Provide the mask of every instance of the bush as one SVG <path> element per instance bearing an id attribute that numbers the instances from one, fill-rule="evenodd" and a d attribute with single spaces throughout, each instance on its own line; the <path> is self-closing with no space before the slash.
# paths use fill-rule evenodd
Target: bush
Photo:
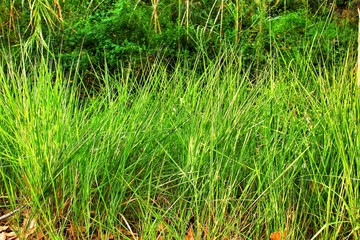
<path id="1" fill-rule="evenodd" d="M 255 61 L 259 65 L 266 61 L 274 42 L 290 59 L 299 51 L 307 51 L 309 43 L 315 40 L 323 42 L 322 49 L 313 50 L 314 57 L 320 56 L 322 52 L 329 48 L 336 48 L 339 54 L 343 53 L 354 37 L 354 26 L 343 16 L 348 12 L 339 11 L 346 6 L 354 6 L 355 1 L 347 2 L 338 2 L 332 6 L 328 0 L 319 5 L 318 1 L 271 1 L 267 2 L 261 1 L 217 1 L 197 0 L 189 1 L 189 5 L 183 2 L 177 2 L 170 0 L 160 0 L 157 5 L 152 5 L 152 1 L 108 0 L 98 2 L 93 0 L 90 4 L 86 1 L 78 0 L 61 2 L 61 12 L 54 6 L 42 9 L 40 17 L 41 22 L 37 25 L 44 36 L 49 38 L 55 53 L 61 53 L 64 66 L 68 69 L 73 65 L 74 59 L 79 59 L 78 68 L 82 74 L 94 68 L 104 69 L 105 65 L 112 71 L 119 69 L 119 62 L 128 61 L 142 68 L 145 62 L 151 62 L 160 53 L 172 66 L 179 59 L 185 59 L 191 63 L 195 61 L 197 53 L 201 52 L 210 60 L 216 57 L 224 47 L 230 46 L 236 49 L 241 49 L 244 57 L 244 63 L 248 65 Z M 26 4 L 22 4 L 17 0 L 7 0 L 7 4 L 2 3 L 0 9 L 4 10 L 1 16 L 3 26 L 9 21 L 10 11 L 8 5 L 13 2 L 16 9 L 17 29 L 13 31 L 10 27 L 2 27 L 3 35 L 12 36 L 10 44 L 15 46 L 19 41 L 16 37 L 19 30 L 22 34 L 23 40 L 27 39 L 32 35 L 30 18 L 31 8 Z M 56 21 L 62 12 L 63 22 Z M 47 2 L 37 1 L 38 7 Z M 61 28 L 56 29 L 53 24 Z M 46 14 L 45 9 L 51 13 Z"/>

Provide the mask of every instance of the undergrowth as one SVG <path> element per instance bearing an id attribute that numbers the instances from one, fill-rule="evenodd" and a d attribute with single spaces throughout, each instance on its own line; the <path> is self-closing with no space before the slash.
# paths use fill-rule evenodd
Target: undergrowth
<path id="1" fill-rule="evenodd" d="M 2 52 L 0 72 L 0 175 L 1 213 L 20 210 L 6 220 L 16 232 L 48 239 L 90 239 L 94 237 L 105 239 L 183 239 L 191 233 L 195 239 L 263 239 L 275 232 L 282 232 L 289 239 L 360 239 L 359 167 L 360 145 L 359 123 L 360 109 L 359 89 L 355 85 L 353 73 L 354 57 L 350 48 L 343 58 L 334 60 L 332 65 L 309 57 L 312 45 L 290 61 L 282 57 L 280 48 L 274 48 L 264 64 L 257 69 L 257 75 L 252 74 L 254 66 L 244 67 L 241 52 L 224 50 L 213 60 L 207 60 L 200 53 L 192 66 L 180 61 L 169 73 L 165 59 L 160 57 L 154 60 L 141 84 L 133 80 L 131 65 L 122 67 L 116 74 L 108 71 L 94 72 L 100 86 L 92 96 L 82 88 L 82 78 L 75 74 L 64 73 L 60 63 L 42 54 L 35 60 L 24 50 L 19 52 L 19 61 L 6 51 Z M 31 229 L 24 223 L 24 219 L 37 225 Z"/>

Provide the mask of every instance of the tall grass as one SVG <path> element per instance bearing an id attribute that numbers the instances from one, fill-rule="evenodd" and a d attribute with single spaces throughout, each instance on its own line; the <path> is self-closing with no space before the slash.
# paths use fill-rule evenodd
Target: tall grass
<path id="1" fill-rule="evenodd" d="M 360 147 L 359 121 L 360 111 L 359 89 L 355 87 L 356 78 L 351 74 L 354 58 L 350 53 L 330 66 L 311 59 L 304 53 L 287 63 L 275 48 L 274 54 L 257 72 L 256 79 L 251 73 L 254 69 L 243 68 L 241 53 L 224 50 L 215 61 L 208 61 L 204 70 L 201 60 L 190 69 L 183 68 L 180 62 L 172 73 L 167 72 L 165 61 L 159 59 L 152 67 L 143 85 L 139 86 L 125 68 L 115 75 L 106 71 L 96 74 L 103 86 L 93 98 L 81 99 L 80 95 L 81 78 L 66 77 L 59 63 L 52 64 L 42 54 L 36 62 L 27 58 L 26 51 L 19 62 L 3 51 L 0 70 L 0 175 L 1 210 L 10 211 L 24 207 L 7 219 L 15 231 L 24 232 L 24 213 L 36 222 L 36 230 L 30 233 L 49 239 L 89 239 L 93 237 L 135 239 L 183 239 L 192 230 L 196 239 L 262 239 L 277 231 L 285 232 L 288 239 L 360 239 L 360 169 L 359 165 Z"/>

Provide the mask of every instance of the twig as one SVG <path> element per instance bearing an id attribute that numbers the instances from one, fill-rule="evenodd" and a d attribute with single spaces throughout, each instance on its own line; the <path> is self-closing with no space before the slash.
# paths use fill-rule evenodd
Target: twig
<path id="1" fill-rule="evenodd" d="M 21 209 L 25 207 L 25 206 L 26 205 L 22 206 L 16 209 L 15 210 L 1 216 L 0 217 L 0 221 L 1 221 L 13 215 L 17 212 L 21 210 Z"/>

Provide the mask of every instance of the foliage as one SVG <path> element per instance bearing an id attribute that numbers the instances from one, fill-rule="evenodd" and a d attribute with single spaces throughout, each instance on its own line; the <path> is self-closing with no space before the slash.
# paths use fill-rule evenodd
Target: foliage
<path id="1" fill-rule="evenodd" d="M 30 237 L 52 239 L 112 239 L 168 239 L 201 238 L 256 239 L 273 237 L 284 232 L 291 239 L 359 239 L 360 196 L 359 165 L 359 123 L 360 103 L 359 92 L 351 69 L 355 63 L 351 47 L 347 50 L 347 54 L 330 65 L 313 58 L 311 52 L 321 44 L 316 42 L 290 61 L 282 57 L 280 48 L 273 49 L 274 53 L 258 71 L 256 79 L 250 75 L 251 69 L 244 67 L 241 51 L 225 47 L 214 61 L 201 54 L 192 66 L 187 61 L 178 62 L 174 71 L 168 72 L 167 62 L 156 60 L 141 87 L 134 84 L 131 73 L 137 66 L 125 66 L 117 76 L 106 70 L 94 72 L 103 86 L 94 97 L 83 99 L 80 95 L 82 82 L 75 73 L 66 74 L 58 60 L 51 62 L 45 49 L 40 49 L 35 59 L 27 50 L 26 46 L 21 46 L 20 60 L 6 51 L 1 51 L 0 72 L 0 216 L 13 210 L 19 209 L 5 224 L 19 233 L 26 231 L 26 222 L 35 223 Z M 327 49 L 326 55 L 336 57 L 334 49 Z"/>
<path id="2" fill-rule="evenodd" d="M 182 239 L 186 238 L 213 239 L 255 239 L 278 238 L 284 235 L 291 239 L 359 239 L 360 200 L 359 191 L 359 124 L 360 106 L 359 89 L 355 87 L 354 67 L 358 1 L 263 0 L 95 0 L 89 1 L 5 0 L 0 2 L 1 45 L 0 56 L 0 236 L 4 236 L 3 223 L 26 239 L 31 233 L 33 238 L 63 239 Z"/>
<path id="3" fill-rule="evenodd" d="M 321 53 L 328 51 L 324 48 L 337 48 L 340 55 L 354 39 L 355 26 L 351 9 L 356 5 L 356 1 L 346 2 L 337 1 L 335 6 L 331 1 L 304 1 L 300 0 L 288 1 L 227 1 L 223 0 L 211 1 L 174 1 L 170 0 L 150 1 L 111 0 L 101 1 L 55 1 L 53 5 L 47 0 L 31 2 L 24 4 L 16 0 L 8 0 L 0 4 L 2 29 L 3 40 L 10 39 L 10 45 L 16 46 L 21 37 L 22 41 L 31 38 L 33 43 L 50 44 L 54 54 L 61 54 L 64 67 L 69 68 L 74 60 L 80 57 L 78 68 L 83 75 L 95 68 L 103 69 L 107 67 L 112 71 L 117 71 L 122 62 L 127 61 L 140 67 L 145 62 L 152 63 L 158 54 L 167 59 L 173 67 L 178 59 L 196 60 L 196 55 L 200 52 L 210 59 L 215 58 L 224 45 L 230 44 L 237 48 L 241 48 L 247 66 L 254 62 L 258 65 L 264 64 L 268 54 L 271 54 L 272 43 L 276 43 L 286 50 L 285 56 L 291 59 L 297 51 L 303 51 L 308 41 L 318 41 L 322 42 L 313 53 L 315 58 L 321 57 Z M 148 71 L 139 70 L 138 75 Z"/>
<path id="4" fill-rule="evenodd" d="M 229 47 L 242 55 L 243 65 L 246 68 L 254 64 L 257 66 L 251 74 L 256 77 L 258 69 L 266 64 L 268 58 L 279 52 L 286 61 L 292 61 L 298 54 L 302 54 L 310 49 L 314 64 L 318 65 L 325 61 L 328 65 L 335 63 L 330 59 L 340 59 L 348 48 L 353 48 L 355 34 L 351 11 L 345 7 L 355 7 L 356 1 L 338 1 L 334 4 L 324 0 L 320 5 L 318 1 L 203 1 L 175 2 L 170 0 L 152 1 L 116 1 L 112 0 L 100 1 L 75 1 L 55 2 L 52 6 L 49 1 L 30 1 L 26 4 L 13 0 L 7 0 L 0 4 L 0 8 L 4 10 L 1 14 L 2 32 L 1 42 L 3 46 L 9 46 L 18 49 L 19 43 L 24 42 L 30 55 L 39 50 L 39 45 L 44 45 L 52 58 L 59 57 L 68 75 L 74 68 L 90 88 L 99 84 L 94 70 L 108 70 L 115 73 L 120 71 L 125 62 L 133 67 L 131 73 L 139 84 L 149 74 L 151 67 L 159 57 L 166 59 L 170 67 L 168 71 L 173 71 L 178 61 L 186 60 L 190 67 L 197 62 L 199 53 L 204 57 L 200 61 L 216 59 L 223 50 Z M 203 68 L 197 68 L 198 74 L 202 74 L 206 65 L 202 64 Z M 19 57 L 19 51 L 14 50 L 12 54 Z M 327 52 L 331 52 L 336 56 L 328 56 Z M 316 48 L 310 47 L 316 42 Z"/>
<path id="5" fill-rule="evenodd" d="M 306 11 L 297 11 L 297 12 L 286 14 L 272 19 L 267 23 L 271 39 L 279 45 L 283 51 L 306 51 L 306 45 L 301 43 L 316 41 L 322 44 L 320 48 L 313 49 L 313 58 L 316 58 L 322 55 L 322 53 L 327 52 L 331 49 L 335 49 L 334 53 L 338 58 L 345 53 L 349 46 L 352 46 L 354 41 L 356 38 L 356 33 L 351 25 L 343 25 L 339 26 L 335 21 L 328 22 L 325 18 L 325 20 L 318 17 L 308 18 Z"/>

